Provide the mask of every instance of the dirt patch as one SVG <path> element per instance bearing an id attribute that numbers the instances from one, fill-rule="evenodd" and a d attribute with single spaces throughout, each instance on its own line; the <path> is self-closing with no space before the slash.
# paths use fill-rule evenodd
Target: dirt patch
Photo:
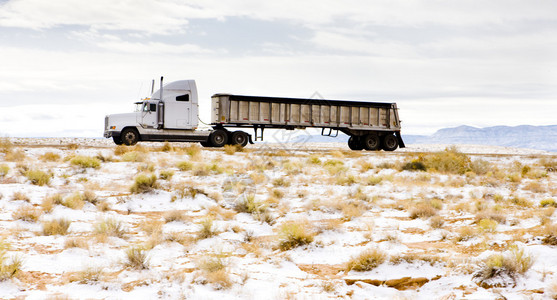
<path id="1" fill-rule="evenodd" d="M 430 279 L 423 277 L 415 278 L 409 277 L 405 277 L 398 279 L 381 280 L 375 279 L 344 279 L 348 285 L 352 285 L 358 282 L 362 282 L 376 286 L 380 286 L 384 285 L 399 290 L 416 289 L 431 281 L 437 280 L 441 278 L 440 275 Z"/>

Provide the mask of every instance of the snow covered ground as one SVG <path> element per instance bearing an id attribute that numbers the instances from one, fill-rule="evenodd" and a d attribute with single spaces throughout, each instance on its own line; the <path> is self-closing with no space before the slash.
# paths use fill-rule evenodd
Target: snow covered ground
<path id="1" fill-rule="evenodd" d="M 489 299 L 503 296 L 507 299 L 551 299 L 557 296 L 557 203 L 557 157 L 554 153 L 524 149 L 468 145 L 445 151 L 446 145 L 413 145 L 391 153 L 383 152 L 349 151 L 346 145 L 337 143 L 265 144 L 250 145 L 242 153 L 231 149 L 207 149 L 191 144 L 146 143 L 135 147 L 116 146 L 104 139 L 11 139 L 0 140 L 0 298 L 173 299 L 392 299 Z M 70 222 L 66 232 L 49 230 L 48 226 L 61 220 Z M 145 175 L 142 185 L 132 187 L 140 175 Z M 462 158 L 466 170 L 455 169 Z M 375 253 L 362 260 L 355 259 L 366 253 Z"/>

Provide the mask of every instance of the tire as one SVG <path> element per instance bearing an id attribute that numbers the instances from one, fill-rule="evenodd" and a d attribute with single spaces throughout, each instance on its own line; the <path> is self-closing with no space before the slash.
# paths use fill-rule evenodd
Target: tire
<path id="1" fill-rule="evenodd" d="M 229 143 L 233 145 L 240 145 L 241 147 L 245 147 L 248 143 L 249 139 L 248 134 L 242 131 L 236 131 L 232 133 Z"/>
<path id="2" fill-rule="evenodd" d="M 118 137 L 114 136 L 112 137 L 115 144 L 118 145 L 122 145 L 123 143 L 123 142 L 119 136 Z"/>
<path id="3" fill-rule="evenodd" d="M 348 147 L 352 150 L 363 150 L 363 145 L 361 142 L 359 137 L 354 136 L 350 136 L 349 140 L 348 141 Z"/>
<path id="4" fill-rule="evenodd" d="M 214 147 L 223 147 L 227 142 L 228 138 L 226 130 L 218 129 L 212 132 L 209 136 L 208 143 L 209 143 Z"/>
<path id="5" fill-rule="evenodd" d="M 209 141 L 205 141 L 207 142 L 200 142 L 200 144 L 204 147 L 212 147 L 212 146 Z"/>
<path id="6" fill-rule="evenodd" d="M 121 133 L 120 138 L 123 143 L 124 144 L 129 146 L 134 145 L 139 141 L 139 134 L 135 128 L 125 128 Z"/>
<path id="7" fill-rule="evenodd" d="M 365 136 L 362 141 L 363 146 L 366 150 L 373 151 L 379 150 L 381 143 L 378 135 L 376 134 L 369 134 Z"/>
<path id="8" fill-rule="evenodd" d="M 392 134 L 388 134 L 384 136 L 382 140 L 382 149 L 386 151 L 393 151 L 397 149 L 398 147 L 398 139 Z"/>

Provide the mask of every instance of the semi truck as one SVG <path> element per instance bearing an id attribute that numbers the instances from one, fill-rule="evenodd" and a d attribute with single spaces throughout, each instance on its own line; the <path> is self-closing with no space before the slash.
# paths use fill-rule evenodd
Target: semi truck
<path id="1" fill-rule="evenodd" d="M 136 110 L 132 113 L 105 115 L 104 137 L 113 139 L 116 144 L 133 145 L 140 141 L 198 142 L 205 147 L 222 147 L 226 145 L 238 145 L 242 147 L 255 141 L 263 141 L 264 129 L 277 129 L 290 130 L 312 128 L 320 128 L 322 135 L 336 137 L 339 131 L 349 136 L 348 145 L 351 150 L 379 150 L 392 151 L 405 146 L 400 133 L 401 127 L 396 103 L 275 97 L 238 95 L 219 93 L 211 97 L 212 106 L 210 128 L 206 130 L 198 129 L 199 116 L 197 88 L 194 80 L 184 80 L 172 82 L 164 85 L 162 76 L 159 90 L 154 91 L 154 80 L 150 96 L 136 103 Z M 245 129 L 253 130 L 255 135 L 248 134 Z"/>

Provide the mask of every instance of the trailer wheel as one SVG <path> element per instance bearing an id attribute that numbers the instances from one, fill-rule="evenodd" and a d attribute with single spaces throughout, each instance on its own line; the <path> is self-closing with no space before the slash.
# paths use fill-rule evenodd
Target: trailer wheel
<path id="1" fill-rule="evenodd" d="M 392 134 L 388 134 L 383 137 L 382 146 L 383 150 L 388 151 L 393 151 L 397 149 L 398 147 L 398 141 L 396 137 Z"/>
<path id="2" fill-rule="evenodd" d="M 139 134 L 135 128 L 125 128 L 121 133 L 120 138 L 124 144 L 129 146 L 134 145 L 139 141 Z"/>
<path id="3" fill-rule="evenodd" d="M 363 139 L 363 147 L 367 150 L 374 151 L 379 149 L 381 145 L 380 140 L 377 134 L 367 134 Z"/>
<path id="4" fill-rule="evenodd" d="M 362 143 L 359 138 L 359 137 L 354 136 L 350 136 L 349 140 L 348 141 L 348 145 L 351 150 L 363 150 L 364 147 Z"/>
<path id="5" fill-rule="evenodd" d="M 223 147 L 226 143 L 228 138 L 227 135 L 226 131 L 221 129 L 217 129 L 212 132 L 209 136 L 208 142 L 214 147 Z"/>
<path id="6" fill-rule="evenodd" d="M 249 138 L 247 134 L 245 132 L 241 131 L 236 131 L 232 133 L 230 143 L 233 145 L 239 145 L 243 147 L 245 147 L 248 143 Z"/>
<path id="7" fill-rule="evenodd" d="M 115 144 L 118 145 L 122 145 L 123 143 L 123 142 L 119 136 L 118 137 L 114 136 L 112 137 Z"/>

